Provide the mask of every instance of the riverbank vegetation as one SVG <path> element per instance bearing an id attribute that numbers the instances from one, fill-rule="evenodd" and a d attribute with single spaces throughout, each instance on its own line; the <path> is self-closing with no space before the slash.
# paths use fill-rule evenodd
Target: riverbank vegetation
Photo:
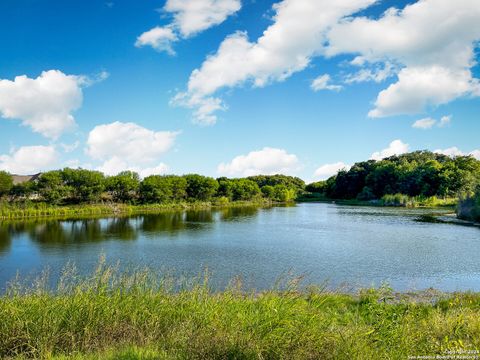
<path id="1" fill-rule="evenodd" d="M 458 217 L 461 219 L 478 222 L 480 222 L 480 185 L 475 194 L 462 198 L 459 204 L 458 209 Z"/>
<path id="2" fill-rule="evenodd" d="M 342 170 L 327 180 L 306 185 L 306 191 L 315 197 L 329 199 L 354 200 L 389 206 L 438 206 L 453 205 L 457 202 L 459 197 L 470 197 L 480 182 L 480 161 L 470 156 L 459 156 L 452 158 L 447 156 L 426 151 L 418 151 L 410 153 L 389 157 L 379 161 L 371 160 L 354 164 L 349 170 Z"/>
<path id="3" fill-rule="evenodd" d="M 115 359 L 367 359 L 405 359 L 409 356 L 424 356 L 445 355 L 449 352 L 471 351 L 480 349 L 480 295 L 467 293 L 446 295 L 438 294 L 409 296 L 405 294 L 396 294 L 386 287 L 374 290 L 365 290 L 356 295 L 351 295 L 328 291 L 323 287 L 299 288 L 297 279 L 281 282 L 272 290 L 259 293 L 243 291 L 240 280 L 236 280 L 224 291 L 216 292 L 212 290 L 206 274 L 194 279 L 180 281 L 170 276 L 160 276 L 148 271 L 121 271 L 102 262 L 93 274 L 80 276 L 71 265 L 53 290 L 47 276 L 43 276 L 29 284 L 20 280 L 13 282 L 0 300 L 0 358 Z"/>
<path id="4" fill-rule="evenodd" d="M 114 176 L 105 176 L 101 172 L 82 169 L 67 169 L 52 171 L 41 174 L 36 180 L 13 185 L 12 175 L 0 171 L 0 196 L 4 199 L 0 204 L 0 218 L 18 218 L 42 216 L 63 216 L 150 212 L 168 209 L 187 209 L 220 206 L 263 205 L 273 203 L 284 203 L 294 201 L 298 195 L 304 191 L 305 184 L 301 179 L 283 175 L 263 176 L 255 176 L 239 179 L 229 179 L 224 177 L 216 179 L 195 174 L 181 176 L 169 175 L 152 175 L 141 180 L 136 173 L 127 171 Z"/>

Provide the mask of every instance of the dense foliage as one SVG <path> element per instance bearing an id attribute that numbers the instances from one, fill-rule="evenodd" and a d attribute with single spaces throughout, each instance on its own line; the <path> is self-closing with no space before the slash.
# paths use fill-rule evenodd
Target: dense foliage
<path id="1" fill-rule="evenodd" d="M 11 189 L 12 189 L 13 185 L 13 180 L 11 176 L 7 173 L 4 171 L 0 171 L 0 196 L 6 194 L 8 194 Z"/>
<path id="2" fill-rule="evenodd" d="M 457 211 L 459 217 L 463 219 L 476 221 L 480 223 L 480 185 L 475 194 L 462 198 L 459 204 Z"/>
<path id="3" fill-rule="evenodd" d="M 343 170 L 336 175 L 330 178 L 325 182 L 314 183 L 307 186 L 307 191 L 325 193 L 328 197 L 338 199 L 355 199 L 362 200 L 381 199 L 384 195 L 393 194 L 403 194 L 412 197 L 420 196 L 425 197 L 454 197 L 472 193 L 480 182 L 480 162 L 471 156 L 460 156 L 452 158 L 447 156 L 426 151 L 418 151 L 410 153 L 391 157 L 378 161 L 372 160 L 356 163 L 349 171 Z"/>
<path id="4" fill-rule="evenodd" d="M 129 171 L 122 172 L 115 176 L 105 176 L 101 172 L 82 169 L 73 169 L 68 168 L 61 170 L 56 170 L 43 173 L 37 180 L 23 183 L 13 186 L 12 177 L 4 172 L 0 172 L 0 196 L 6 197 L 12 202 L 18 202 L 27 200 L 47 203 L 53 205 L 86 204 L 102 202 L 110 202 L 132 204 L 168 204 L 184 202 L 212 202 L 248 201 L 265 199 L 282 202 L 292 201 L 304 190 L 305 184 L 301 179 L 282 175 L 264 176 L 236 179 L 230 179 L 223 177 L 218 179 L 194 174 L 190 174 L 182 176 L 170 175 L 153 175 L 141 180 L 137 173 Z"/>

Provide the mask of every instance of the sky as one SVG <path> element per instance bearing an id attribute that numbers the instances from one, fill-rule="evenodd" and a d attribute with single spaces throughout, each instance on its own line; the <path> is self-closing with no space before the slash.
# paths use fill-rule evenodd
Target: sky
<path id="1" fill-rule="evenodd" d="M 322 180 L 360 161 L 382 158 L 415 150 L 429 150 L 453 156 L 470 155 L 480 159 L 480 6 L 477 0 L 382 0 L 280 0 L 276 1 L 234 0 L 1 0 L 0 8 L 0 169 L 17 174 L 29 174 L 65 167 L 97 169 L 111 176 L 123 170 L 138 171 L 140 175 L 200 173 L 204 175 L 236 177 L 279 173 L 298 176 L 308 181 Z"/>

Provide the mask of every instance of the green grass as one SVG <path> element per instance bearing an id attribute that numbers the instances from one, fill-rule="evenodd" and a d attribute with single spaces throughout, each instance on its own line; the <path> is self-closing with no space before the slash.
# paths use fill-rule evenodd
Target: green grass
<path id="1" fill-rule="evenodd" d="M 0 300 L 0 358 L 77 359 L 405 359 L 409 356 L 439 355 L 451 351 L 480 350 L 480 295 L 467 293 L 421 299 L 395 294 L 385 287 L 374 290 L 366 290 L 354 295 L 331 292 L 321 288 L 297 289 L 295 280 L 275 290 L 258 293 L 241 291 L 241 282 L 235 280 L 229 288 L 221 292 L 211 292 L 207 276 L 187 281 L 178 281 L 168 276 L 159 276 L 147 271 L 121 272 L 101 262 L 96 271 L 89 276 L 80 277 L 72 268 L 67 269 L 55 290 L 47 290 L 45 276 L 28 286 L 15 282 Z"/>
<path id="2" fill-rule="evenodd" d="M 458 198 L 439 198 L 435 196 L 429 197 L 418 196 L 412 197 L 402 194 L 391 194 L 384 195 L 381 199 L 368 201 L 369 200 L 347 199 L 331 199 L 322 194 L 305 194 L 297 200 L 300 202 L 334 202 L 341 205 L 362 206 L 380 206 L 407 207 L 436 208 L 441 207 L 454 208 L 458 203 Z"/>
<path id="3" fill-rule="evenodd" d="M 59 217 L 63 218 L 74 217 L 113 215 L 128 215 L 169 211 L 176 210 L 187 210 L 228 207 L 259 206 L 267 206 L 273 203 L 267 200 L 262 199 L 257 201 L 246 201 L 224 202 L 220 201 L 206 202 L 187 202 L 156 204 L 135 205 L 121 204 L 87 204 L 63 206 L 56 206 L 43 203 L 11 204 L 4 202 L 0 203 L 0 220 L 6 220 L 23 219 L 43 217 Z"/>

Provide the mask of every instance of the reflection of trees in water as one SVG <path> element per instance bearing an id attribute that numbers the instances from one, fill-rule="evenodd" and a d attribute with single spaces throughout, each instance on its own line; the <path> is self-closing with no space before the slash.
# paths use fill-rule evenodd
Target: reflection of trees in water
<path id="1" fill-rule="evenodd" d="M 49 221 L 35 226 L 30 232 L 31 239 L 44 245 L 64 245 L 81 243 L 96 242 L 103 240 L 105 238 L 98 219 L 91 219 L 89 220 L 59 221 Z"/>
<path id="2" fill-rule="evenodd" d="M 125 240 L 136 240 L 138 236 L 137 229 L 131 224 L 134 219 L 128 218 L 114 218 L 108 220 L 108 224 L 105 233 L 106 236 L 111 237 L 118 239 Z"/>
<path id="3" fill-rule="evenodd" d="M 185 212 L 185 221 L 188 222 L 209 223 L 213 222 L 214 220 L 214 216 L 212 211 L 210 210 L 190 210 Z"/>
<path id="4" fill-rule="evenodd" d="M 186 224 L 184 218 L 184 213 L 180 212 L 170 212 L 172 213 L 152 214 L 143 216 L 143 220 L 141 228 L 144 232 L 150 233 L 161 232 L 163 231 L 173 233 L 186 229 Z"/>
<path id="5" fill-rule="evenodd" d="M 64 221 L 51 219 L 51 220 L 18 221 L 0 224 L 0 250 L 10 245 L 12 237 L 27 234 L 31 240 L 45 246 L 56 245 L 70 245 L 82 243 L 97 242 L 103 241 L 110 238 L 114 238 L 122 240 L 135 240 L 137 237 L 137 232 L 130 222 L 129 218 L 114 218 L 108 220 L 103 227 L 101 219 L 85 219 Z"/>
<path id="6" fill-rule="evenodd" d="M 226 208 L 217 211 L 205 210 L 191 210 L 183 212 L 171 212 L 131 217 L 123 217 L 103 219 L 84 219 L 70 220 L 48 219 L 35 219 L 23 221 L 0 222 L 0 253 L 8 251 L 12 243 L 12 239 L 19 235 L 26 234 L 33 241 L 44 246 L 69 246 L 77 244 L 103 241 L 108 240 L 136 240 L 141 232 L 150 235 L 160 233 L 177 234 L 184 230 L 206 231 L 211 227 L 207 226 L 216 221 L 240 221 L 241 219 L 257 215 L 259 209 L 255 207 L 236 207 Z"/>
<path id="7" fill-rule="evenodd" d="M 6 252 L 10 249 L 11 243 L 11 237 L 7 227 L 3 226 L 3 224 L 0 224 L 0 254 Z"/>
<path id="8" fill-rule="evenodd" d="M 251 217 L 257 215 L 259 208 L 257 207 L 232 207 L 230 208 L 225 208 L 220 210 L 220 219 L 223 221 L 239 221 L 245 218 Z"/>

